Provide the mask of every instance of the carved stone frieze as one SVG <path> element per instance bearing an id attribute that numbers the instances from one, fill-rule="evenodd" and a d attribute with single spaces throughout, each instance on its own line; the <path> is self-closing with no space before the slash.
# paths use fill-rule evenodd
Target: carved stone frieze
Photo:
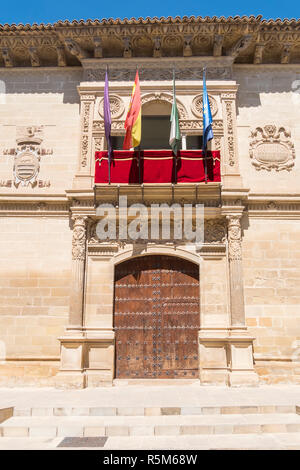
<path id="1" fill-rule="evenodd" d="M 187 120 L 181 120 L 180 123 L 180 129 L 185 131 L 202 130 L 203 126 L 203 124 L 202 120 L 191 120 L 185 119 Z M 223 121 L 221 120 L 214 120 L 212 125 L 213 131 L 217 133 L 218 134 L 222 134 L 223 132 Z"/>
<path id="2" fill-rule="evenodd" d="M 110 107 L 112 119 L 117 119 L 119 118 L 124 114 L 125 108 L 123 100 L 119 96 L 115 95 L 110 95 Z M 99 106 L 98 111 L 101 117 L 104 118 L 104 108 L 103 110 L 104 103 L 104 99 L 101 99 Z"/>
<path id="3" fill-rule="evenodd" d="M 250 152 L 250 156 L 253 166 L 258 170 L 263 170 L 271 171 L 271 169 L 275 169 L 277 171 L 286 170 L 290 171 L 294 165 L 295 155 L 294 145 L 291 141 L 291 133 L 283 127 L 278 127 L 275 125 L 267 125 L 263 127 L 258 127 L 253 131 L 251 133 Z"/>
<path id="4" fill-rule="evenodd" d="M 237 260 L 241 260 L 242 258 L 241 232 L 240 215 L 227 215 L 228 227 L 228 255 L 230 261 Z"/>
<path id="5" fill-rule="evenodd" d="M 164 67 L 150 68 L 141 66 L 139 69 L 139 75 L 140 81 L 158 80 L 162 81 L 167 80 L 172 80 L 173 76 L 172 67 L 162 68 Z M 203 72 L 202 68 L 196 67 L 190 67 L 182 68 L 176 67 L 176 80 L 202 80 L 203 76 Z M 129 69 L 124 67 L 119 69 L 110 69 L 110 81 L 133 81 L 135 76 L 135 69 Z M 226 79 L 231 78 L 231 67 L 223 67 L 210 67 L 207 69 L 206 76 L 207 79 Z M 105 77 L 105 69 L 87 67 L 84 71 L 84 81 L 104 81 Z"/>
<path id="6" fill-rule="evenodd" d="M 85 261 L 86 245 L 86 224 L 87 216 L 74 216 L 73 219 L 74 224 L 73 227 L 72 250 L 72 260 L 78 260 Z"/>
<path id="7" fill-rule="evenodd" d="M 203 114 L 203 94 L 195 96 L 192 102 L 191 109 L 194 115 L 202 118 Z M 216 101 L 213 97 L 209 95 L 209 102 L 212 115 L 213 116 L 217 115 L 218 110 L 218 106 Z"/>
<path id="8" fill-rule="evenodd" d="M 112 131 L 124 131 L 124 129 L 125 121 L 112 121 L 111 128 Z M 104 121 L 102 120 L 97 120 L 93 122 L 93 131 L 100 132 L 104 132 Z"/>
<path id="9" fill-rule="evenodd" d="M 204 242 L 207 243 L 224 243 L 226 239 L 226 232 L 225 221 L 221 219 L 215 219 L 211 220 L 205 220 L 204 223 Z"/>

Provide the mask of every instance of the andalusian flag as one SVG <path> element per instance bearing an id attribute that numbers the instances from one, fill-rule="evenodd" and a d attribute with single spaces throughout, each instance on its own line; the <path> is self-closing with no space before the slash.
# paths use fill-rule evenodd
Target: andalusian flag
<path id="1" fill-rule="evenodd" d="M 139 146 L 141 141 L 141 108 L 140 87 L 139 80 L 138 71 L 136 71 L 135 81 L 132 92 L 128 111 L 125 123 L 126 134 L 123 145 L 123 149 L 126 150 Z"/>
<path id="2" fill-rule="evenodd" d="M 175 72 L 173 69 L 173 101 L 170 120 L 171 122 L 171 126 L 169 143 L 172 148 L 174 154 L 177 155 L 178 147 L 179 143 L 181 139 L 181 135 L 179 125 L 179 117 L 176 100 L 175 85 Z"/>

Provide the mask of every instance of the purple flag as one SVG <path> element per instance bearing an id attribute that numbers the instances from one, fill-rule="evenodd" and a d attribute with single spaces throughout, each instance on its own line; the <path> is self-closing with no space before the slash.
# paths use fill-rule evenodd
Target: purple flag
<path id="1" fill-rule="evenodd" d="M 112 155 L 112 151 L 111 132 L 111 114 L 110 107 L 109 92 L 108 77 L 107 70 L 105 76 L 104 98 L 104 118 L 105 134 L 107 142 L 108 152 L 108 157 L 109 169 Z"/>

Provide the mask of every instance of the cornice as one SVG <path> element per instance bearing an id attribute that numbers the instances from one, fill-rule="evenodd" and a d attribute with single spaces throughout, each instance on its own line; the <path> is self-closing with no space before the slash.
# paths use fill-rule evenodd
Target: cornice
<path id="1" fill-rule="evenodd" d="M 120 59 L 135 58 L 137 62 L 143 57 L 152 57 L 159 60 L 164 57 L 195 57 L 210 56 L 215 59 L 229 57 L 236 63 L 253 63 L 258 64 L 280 63 L 284 65 L 291 63 L 300 63 L 300 19 L 266 20 L 259 16 L 227 17 L 176 17 L 116 19 L 60 21 L 53 24 L 10 24 L 0 25 L 0 67 L 15 67 L 32 65 L 32 67 L 51 66 L 77 66 L 89 58 L 104 61 L 112 57 Z"/>

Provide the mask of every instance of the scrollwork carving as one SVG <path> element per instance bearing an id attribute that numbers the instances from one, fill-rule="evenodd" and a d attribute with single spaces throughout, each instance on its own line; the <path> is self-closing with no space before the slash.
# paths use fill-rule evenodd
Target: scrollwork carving
<path id="1" fill-rule="evenodd" d="M 210 220 L 204 221 L 204 239 L 205 243 L 224 243 L 226 238 L 226 231 L 224 223 L 224 221 L 220 219 L 216 219 L 218 220 Z"/>
<path id="2" fill-rule="evenodd" d="M 250 156 L 253 166 L 258 170 L 263 170 L 271 171 L 271 169 L 275 169 L 277 171 L 286 170 L 290 171 L 294 165 L 295 155 L 294 145 L 291 141 L 291 133 L 283 127 L 278 127 L 275 125 L 267 125 L 263 127 L 258 127 L 253 131 L 251 133 L 250 152 Z"/>

